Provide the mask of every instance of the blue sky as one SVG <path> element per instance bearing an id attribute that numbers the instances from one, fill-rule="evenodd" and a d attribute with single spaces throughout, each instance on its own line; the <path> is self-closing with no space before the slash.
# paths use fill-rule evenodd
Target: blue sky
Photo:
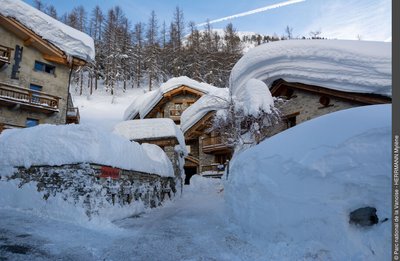
<path id="1" fill-rule="evenodd" d="M 359 36 L 364 40 L 375 40 L 382 41 L 391 39 L 391 0 L 304 0 L 304 1 L 254 14 L 213 24 L 213 28 L 223 28 L 228 22 L 232 22 L 236 29 L 240 31 L 249 31 L 261 33 L 282 35 L 286 26 L 292 27 L 294 36 L 308 36 L 310 31 L 320 30 L 325 37 L 343 39 L 355 39 Z M 197 23 L 202 23 L 208 19 L 213 20 L 228 16 L 287 1 L 287 0 L 182 0 L 41 0 L 46 4 L 52 4 L 56 7 L 59 14 L 70 11 L 75 6 L 82 5 L 89 11 L 97 4 L 105 11 L 115 5 L 121 6 L 133 24 L 140 21 L 147 22 L 149 15 L 153 9 L 156 13 L 160 24 L 164 21 L 169 24 L 176 5 L 184 11 L 185 22 L 193 21 Z M 23 0 L 31 5 L 34 0 Z"/>

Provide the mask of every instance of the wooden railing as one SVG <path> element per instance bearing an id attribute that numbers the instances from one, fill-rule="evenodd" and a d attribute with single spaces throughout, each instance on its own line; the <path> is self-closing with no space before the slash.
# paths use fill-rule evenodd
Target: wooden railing
<path id="1" fill-rule="evenodd" d="M 212 137 L 204 138 L 203 141 L 203 146 L 208 146 L 215 145 L 224 144 L 224 142 L 221 136 L 215 136 L 217 137 Z"/>
<path id="2" fill-rule="evenodd" d="M 59 107 L 59 101 L 60 97 L 54 96 L 43 92 L 22 88 L 17 86 L 11 85 L 4 83 L 0 83 L 0 99 L 12 103 L 26 104 L 27 105 L 38 107 L 52 111 L 57 111 Z"/>
<path id="3" fill-rule="evenodd" d="M 0 62 L 6 63 L 10 63 L 11 59 L 11 51 L 14 49 L 6 46 L 0 45 Z"/>
<path id="4" fill-rule="evenodd" d="M 204 138 L 202 141 L 202 148 L 203 152 L 208 153 L 212 153 L 218 151 L 228 151 L 232 148 L 231 147 L 227 142 L 226 139 L 221 137 L 222 136 L 215 136 L 217 137 L 212 137 Z"/>
<path id="5" fill-rule="evenodd" d="M 79 108 L 75 107 L 71 107 L 67 108 L 67 123 L 72 123 L 79 124 L 80 120 Z"/>
<path id="6" fill-rule="evenodd" d="M 8 129 L 17 128 L 25 128 L 25 126 L 18 125 L 5 123 L 0 123 L 0 133 L 4 130 Z"/>

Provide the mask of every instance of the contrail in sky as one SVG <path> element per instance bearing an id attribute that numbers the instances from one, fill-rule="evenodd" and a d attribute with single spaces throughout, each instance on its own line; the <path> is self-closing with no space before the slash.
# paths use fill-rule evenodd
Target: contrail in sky
<path id="1" fill-rule="evenodd" d="M 306 1 L 307 0 L 290 0 L 288 1 L 287 1 L 271 5 L 260 8 L 245 12 L 234 15 L 221 18 L 210 21 L 208 22 L 211 24 L 220 22 L 237 18 L 254 14 L 258 13 L 277 8 L 283 7 L 289 5 Z M 207 22 L 203 23 L 197 24 L 197 26 L 203 26 L 207 24 Z"/>

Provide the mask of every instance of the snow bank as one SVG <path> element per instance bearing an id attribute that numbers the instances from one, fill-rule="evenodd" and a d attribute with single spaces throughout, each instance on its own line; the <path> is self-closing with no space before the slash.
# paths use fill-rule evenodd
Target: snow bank
<path id="1" fill-rule="evenodd" d="M 6 17 L 11 17 L 15 19 L 44 39 L 49 41 L 63 51 L 69 56 L 72 56 L 87 61 L 93 61 L 95 57 L 94 41 L 90 36 L 82 32 L 64 24 L 59 21 L 36 9 L 20 0 L 2 0 L 0 7 L 0 14 Z"/>
<path id="2" fill-rule="evenodd" d="M 176 138 L 178 141 L 182 151 L 187 153 L 186 150 L 185 140 L 182 132 L 179 128 L 174 122 L 174 121 L 168 118 L 156 118 L 152 119 L 131 120 L 122 122 L 117 124 L 114 128 L 114 133 L 126 138 L 130 140 L 137 140 L 150 139 L 150 140 L 166 138 Z"/>
<path id="3" fill-rule="evenodd" d="M 229 101 L 229 88 L 220 88 L 211 94 L 204 95 L 198 100 L 184 111 L 181 116 L 181 128 L 184 133 L 205 116 L 208 112 L 213 111 L 217 111 L 222 109 L 227 108 Z"/>
<path id="4" fill-rule="evenodd" d="M 278 260 L 304 260 L 313 257 L 319 260 L 390 260 L 391 221 L 378 224 L 368 228 L 356 227 L 349 224 L 349 212 L 362 207 L 371 206 L 376 208 L 379 219 L 391 218 L 391 105 L 376 105 L 344 110 L 317 118 L 287 130 L 238 155 L 231 163 L 229 179 L 225 185 L 226 200 L 232 219 L 255 238 L 255 243 L 267 248 L 270 255 Z"/>
<path id="5" fill-rule="evenodd" d="M 211 93 L 219 89 L 214 86 L 205 83 L 201 83 L 185 76 L 180 77 L 172 78 L 166 82 L 162 84 L 159 88 L 149 92 L 140 97 L 134 99 L 131 105 L 127 109 L 124 114 L 124 120 L 130 120 L 134 118 L 139 113 L 140 118 L 144 118 L 157 104 L 163 97 L 164 94 L 182 86 L 187 86 L 201 92 L 205 94 Z"/>
<path id="6" fill-rule="evenodd" d="M 99 130 L 95 126 L 87 125 L 69 125 L 59 126 L 43 124 L 35 127 L 23 129 L 13 129 L 4 131 L 0 136 L 0 168 L 3 166 L 23 166 L 27 168 L 33 165 L 59 165 L 79 163 L 94 163 L 116 167 L 128 170 L 132 170 L 156 174 L 162 176 L 174 176 L 173 172 L 172 163 L 169 161 L 162 162 L 153 160 L 152 152 L 149 154 L 145 147 L 114 134 Z M 164 152 L 160 151 L 160 158 Z"/>
<path id="7" fill-rule="evenodd" d="M 280 41 L 264 44 L 250 50 L 238 61 L 232 70 L 230 77 L 230 87 L 234 96 L 253 78 L 263 80 L 270 87 L 274 80 L 281 78 L 289 82 L 298 82 L 320 86 L 341 91 L 378 94 L 391 97 L 391 43 L 362 41 L 338 40 L 290 40 L 286 41 Z"/>
<path id="8" fill-rule="evenodd" d="M 113 205 L 103 200 L 101 206 L 96 209 L 98 215 L 93 215 L 88 219 L 87 212 L 88 210 L 84 202 L 84 197 L 80 198 L 77 203 L 72 197 L 67 197 L 65 193 L 59 193 L 44 200 L 44 192 L 38 192 L 36 182 L 27 183 L 20 187 L 20 180 L 14 180 L 6 181 L 0 179 L 0 208 L 13 209 L 46 218 L 50 218 L 80 225 L 91 229 L 100 230 L 106 230 L 115 231 L 120 229 L 112 223 L 113 221 L 139 214 L 145 212 L 144 202 L 138 201 L 131 204 L 122 206 L 118 204 Z M 91 186 L 102 186 L 98 184 L 91 184 Z M 99 197 L 97 200 L 101 200 Z"/>

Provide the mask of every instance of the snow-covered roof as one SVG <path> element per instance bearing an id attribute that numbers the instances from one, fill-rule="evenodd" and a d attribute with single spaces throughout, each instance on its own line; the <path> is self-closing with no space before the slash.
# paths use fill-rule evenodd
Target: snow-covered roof
<path id="1" fill-rule="evenodd" d="M 167 93 L 182 86 L 186 86 L 193 89 L 201 92 L 205 94 L 211 93 L 219 88 L 215 87 L 206 83 L 201 83 L 185 76 L 173 78 L 162 84 L 159 88 L 152 91 L 148 92 L 141 96 L 135 99 L 132 103 L 127 109 L 124 114 L 124 120 L 129 120 L 134 118 L 139 113 L 140 118 L 144 118 L 157 104 L 163 97 Z"/>
<path id="2" fill-rule="evenodd" d="M 185 142 L 183 134 L 181 130 L 174 122 L 174 121 L 168 118 L 154 118 L 150 119 L 130 120 L 118 123 L 114 128 L 113 132 L 130 140 L 149 140 L 171 138 L 176 138 L 183 152 L 187 151 L 186 150 Z"/>
<path id="3" fill-rule="evenodd" d="M 156 153 L 154 148 L 146 149 L 147 147 L 128 140 L 115 134 L 100 130 L 94 125 L 52 125 L 45 124 L 30 128 L 5 130 L 0 136 L 0 169 L 3 166 L 23 166 L 28 168 L 33 165 L 60 165 L 82 163 L 95 163 L 124 169 L 156 174 L 163 176 L 174 176 L 172 163 L 160 148 Z"/>
<path id="4" fill-rule="evenodd" d="M 217 111 L 221 109 L 227 108 L 229 100 L 229 88 L 220 88 L 211 94 L 204 95 L 198 100 L 193 104 L 185 110 L 183 112 L 181 116 L 181 128 L 184 133 L 187 131 L 200 120 L 210 111 Z"/>
<path id="5" fill-rule="evenodd" d="M 34 8 L 20 0 L 2 0 L 0 4 L 0 14 L 6 17 L 10 17 L 14 18 L 19 22 L 46 40 L 53 44 L 68 55 L 87 61 L 93 61 L 95 57 L 94 41 L 90 36 L 63 23 Z"/>
<path id="6" fill-rule="evenodd" d="M 239 92 L 251 78 L 263 80 L 269 87 L 276 80 L 281 78 L 289 82 L 299 82 L 347 92 L 370 93 L 391 97 L 392 91 L 391 74 L 391 43 L 363 41 L 339 40 L 289 40 L 268 43 L 259 46 L 246 53 L 236 64 L 232 70 L 230 77 L 230 87 L 233 95 Z"/>

